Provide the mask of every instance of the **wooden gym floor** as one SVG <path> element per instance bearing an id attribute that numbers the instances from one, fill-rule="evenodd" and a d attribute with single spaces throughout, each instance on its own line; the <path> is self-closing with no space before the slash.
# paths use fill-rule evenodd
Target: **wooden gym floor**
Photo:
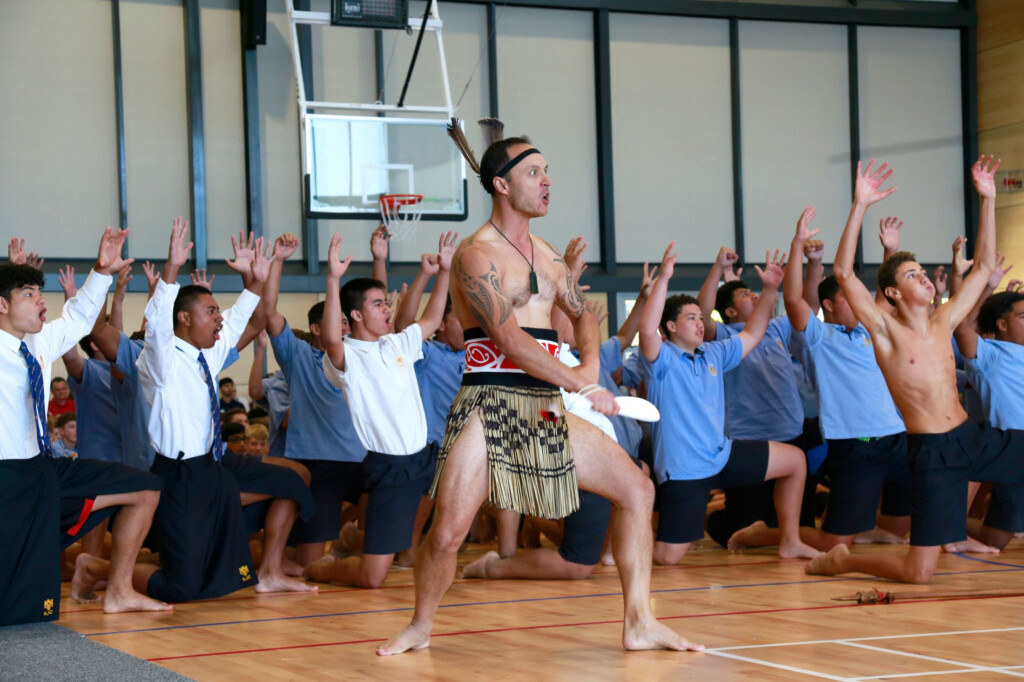
<path id="1" fill-rule="evenodd" d="M 73 603 L 65 592 L 60 624 L 100 642 L 198 680 L 471 679 L 505 680 L 658 679 L 726 680 L 899 679 L 976 682 L 1024 677 L 1024 596 L 933 601 L 911 600 L 888 605 L 856 606 L 830 599 L 873 587 L 906 592 L 977 590 L 1024 590 L 1024 542 L 1018 539 L 1000 555 L 943 555 L 930 585 L 902 586 L 863 576 L 831 578 L 805 576 L 803 561 L 779 560 L 769 549 L 732 554 L 720 549 L 693 549 L 679 567 L 654 567 L 651 596 L 656 614 L 669 625 L 709 648 L 705 653 L 623 652 L 620 646 L 622 605 L 616 569 L 602 567 L 587 581 L 517 581 L 457 580 L 442 603 L 430 649 L 390 658 L 376 657 L 374 646 L 408 622 L 413 604 L 412 570 L 393 569 L 382 590 L 361 590 L 322 584 L 317 595 L 256 595 L 251 588 L 220 599 L 175 606 L 173 615 L 140 614 L 104 615 L 99 607 Z M 460 566 L 480 555 L 487 548 L 476 544 L 460 557 Z M 904 551 L 898 547 L 876 547 L 853 550 Z"/>

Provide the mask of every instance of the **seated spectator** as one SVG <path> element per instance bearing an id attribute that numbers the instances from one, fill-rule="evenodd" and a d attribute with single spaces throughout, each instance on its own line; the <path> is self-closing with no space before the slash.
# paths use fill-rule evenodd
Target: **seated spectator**
<path id="1" fill-rule="evenodd" d="M 77 425 L 76 414 L 72 412 L 62 414 L 57 418 L 55 431 L 58 438 L 51 443 L 54 457 L 69 457 L 73 458 L 77 457 Z"/>
<path id="2" fill-rule="evenodd" d="M 235 408 L 239 408 L 245 411 L 246 407 L 244 403 L 238 400 L 236 388 L 233 379 L 226 377 L 222 377 L 219 382 L 219 399 L 221 413 Z"/>
<path id="3" fill-rule="evenodd" d="M 70 389 L 64 377 L 54 377 L 50 383 L 50 390 L 51 398 L 48 404 L 47 412 L 51 415 L 58 415 L 75 412 L 75 403 L 71 395 Z"/>
<path id="4" fill-rule="evenodd" d="M 222 430 L 222 436 L 226 447 L 226 451 L 236 455 L 243 455 L 247 454 L 246 447 L 246 428 L 243 424 L 228 422 L 223 425 Z"/>
<path id="5" fill-rule="evenodd" d="M 249 411 L 247 417 L 249 425 L 260 424 L 266 427 L 269 433 L 270 423 L 270 416 L 268 411 L 262 407 L 255 405 Z"/>
<path id="6" fill-rule="evenodd" d="M 233 408 L 223 412 L 221 416 L 222 424 L 229 424 L 233 423 L 240 424 L 244 427 L 248 427 L 249 423 L 247 413 L 244 408 Z"/>
<path id="7" fill-rule="evenodd" d="M 246 445 L 246 454 L 258 457 L 263 457 L 269 455 L 269 431 L 266 426 L 261 423 L 254 423 L 245 429 Z"/>

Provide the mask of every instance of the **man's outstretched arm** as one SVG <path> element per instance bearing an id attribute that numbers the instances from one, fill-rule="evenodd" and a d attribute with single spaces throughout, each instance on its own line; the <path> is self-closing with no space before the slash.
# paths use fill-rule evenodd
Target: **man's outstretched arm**
<path id="1" fill-rule="evenodd" d="M 884 330 L 885 315 L 877 306 L 874 298 L 866 287 L 857 277 L 854 271 L 855 255 L 859 236 L 865 214 L 868 207 L 882 200 L 898 188 L 881 189 L 881 187 L 894 171 L 888 168 L 888 164 L 883 163 L 877 170 L 873 170 L 874 160 L 862 171 L 860 161 L 858 165 L 854 199 L 846 225 L 839 244 L 833 270 L 839 285 L 857 318 L 868 330 L 873 337 Z"/>
<path id="2" fill-rule="evenodd" d="M 806 245 L 820 230 L 809 230 L 809 226 L 816 214 L 815 206 L 808 206 L 801 215 L 798 221 L 795 234 L 791 243 L 790 258 L 786 266 L 783 295 L 786 312 L 792 326 L 795 330 L 802 331 L 806 329 L 810 317 L 814 312 L 806 299 L 805 292 L 805 283 L 802 276 L 802 256 Z"/>

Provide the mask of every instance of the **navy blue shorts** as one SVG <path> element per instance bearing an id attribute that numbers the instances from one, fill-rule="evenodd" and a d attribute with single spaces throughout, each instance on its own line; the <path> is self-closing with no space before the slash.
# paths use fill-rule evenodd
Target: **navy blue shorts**
<path id="1" fill-rule="evenodd" d="M 996 485 L 993 489 L 984 522 L 986 526 L 1013 533 L 1024 532 L 1024 485 Z"/>
<path id="2" fill-rule="evenodd" d="M 369 496 L 364 522 L 364 553 L 375 555 L 393 554 L 411 547 L 416 515 L 422 497 L 428 494 L 437 465 L 437 446 L 427 445 L 422 451 L 411 455 L 391 455 L 369 452 L 363 463 L 363 471 Z"/>
<path id="3" fill-rule="evenodd" d="M 362 463 L 325 460 L 294 459 L 309 470 L 311 478 L 309 489 L 315 505 L 315 512 L 309 520 L 297 519 L 293 527 L 288 544 L 293 545 L 331 541 L 339 538 L 342 504 L 354 494 L 356 501 L 362 488 Z"/>
<path id="4" fill-rule="evenodd" d="M 905 431 L 897 434 L 867 439 L 829 439 L 828 454 L 820 470 L 830 490 L 829 500 L 822 526 L 823 531 L 836 535 L 852 535 L 874 528 L 880 499 L 882 514 L 889 516 L 906 516 L 910 514 L 910 473 L 907 458 L 907 440 Z"/>
<path id="5" fill-rule="evenodd" d="M 658 485 L 656 507 L 659 513 L 656 541 L 674 544 L 694 542 L 704 537 L 706 509 L 711 490 L 718 488 L 761 488 L 767 472 L 769 453 L 768 441 L 739 441 L 733 441 L 729 458 L 724 468 L 718 474 L 704 479 L 684 480 L 670 480 Z"/>
<path id="6" fill-rule="evenodd" d="M 273 498 L 291 499 L 298 505 L 299 518 L 307 520 L 313 518 L 315 506 L 312 494 L 298 473 L 288 467 L 263 462 L 261 457 L 246 455 L 237 455 L 226 451 L 220 462 L 237 481 L 240 493 L 249 493 L 261 495 L 269 495 L 271 499 L 261 501 L 242 507 L 247 531 L 250 535 L 262 528 L 266 513 Z"/>
<path id="7" fill-rule="evenodd" d="M 968 481 L 1024 485 L 1024 467 L 1020 464 L 1024 451 L 1024 430 L 1000 430 L 985 422 L 968 421 L 950 431 L 940 434 L 908 434 L 908 456 L 911 473 L 911 544 L 917 546 L 935 546 L 966 539 L 966 518 Z"/>
<path id="8" fill-rule="evenodd" d="M 563 539 L 558 552 L 566 561 L 583 565 L 595 566 L 600 560 L 606 534 L 610 521 L 611 501 L 595 493 L 580 490 L 581 501 L 579 509 L 564 519 L 563 528 Z M 638 458 L 631 458 L 632 462 L 642 470 L 642 461 Z"/>

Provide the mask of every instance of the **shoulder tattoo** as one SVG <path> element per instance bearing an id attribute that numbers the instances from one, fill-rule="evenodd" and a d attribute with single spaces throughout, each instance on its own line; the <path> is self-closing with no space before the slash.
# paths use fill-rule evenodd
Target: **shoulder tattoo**
<path id="1" fill-rule="evenodd" d="M 459 269 L 459 280 L 474 317 L 485 330 L 500 326 L 506 322 L 513 313 L 512 305 L 502 290 L 496 267 L 491 262 L 489 271 L 480 276 L 472 276 Z"/>

